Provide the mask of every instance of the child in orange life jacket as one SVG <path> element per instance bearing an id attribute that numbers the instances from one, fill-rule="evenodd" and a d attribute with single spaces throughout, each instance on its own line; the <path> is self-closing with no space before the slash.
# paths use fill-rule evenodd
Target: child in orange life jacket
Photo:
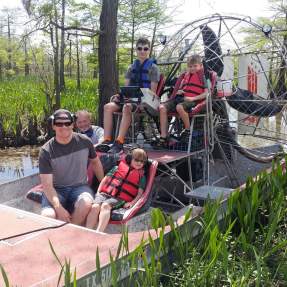
<path id="1" fill-rule="evenodd" d="M 208 91 L 207 89 L 207 85 L 205 80 L 203 66 L 201 57 L 196 54 L 189 57 L 187 61 L 187 71 L 184 76 L 179 89 L 176 96 L 166 103 L 160 105 L 159 109 L 160 117 L 160 125 L 161 133 L 159 143 L 158 142 L 159 147 L 167 147 L 168 142 L 167 138 L 168 116 L 168 112 L 177 112 L 182 120 L 184 125 L 184 129 L 182 133 L 181 132 L 181 137 L 189 136 L 190 125 L 189 112 L 198 104 L 205 100 Z"/>
<path id="2" fill-rule="evenodd" d="M 110 219 L 111 210 L 114 208 L 121 208 L 119 207 L 129 208 L 135 204 L 141 196 L 144 191 L 146 184 L 146 177 L 144 171 L 144 167 L 147 160 L 147 154 L 143 149 L 137 148 L 131 151 L 131 155 L 127 156 L 125 161 L 121 161 L 118 166 L 116 166 L 111 170 L 107 174 L 100 183 L 95 199 L 90 212 L 87 218 L 86 227 L 91 228 L 95 228 L 98 223 L 96 231 L 99 232 L 103 232 L 107 226 Z"/>

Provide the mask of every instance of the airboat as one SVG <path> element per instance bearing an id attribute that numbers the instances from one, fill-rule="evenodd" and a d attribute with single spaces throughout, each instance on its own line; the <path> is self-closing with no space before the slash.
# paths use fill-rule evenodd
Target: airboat
<path id="1" fill-rule="evenodd" d="M 40 205 L 36 202 L 42 194 L 38 174 L 0 185 L 1 228 L 0 235 L 0 251 L 1 263 L 5 269 L 13 285 L 26 286 L 56 286 L 59 274 L 59 267 L 51 251 L 48 240 L 52 243 L 54 249 L 60 258 L 70 258 L 72 266 L 76 268 L 79 286 L 110 286 L 111 278 L 110 254 L 116 255 L 122 226 L 128 227 L 130 250 L 134 250 L 143 238 L 147 238 L 151 211 L 156 206 L 170 214 L 178 224 L 189 224 L 203 212 L 202 206 L 207 199 L 215 200 L 220 198 L 223 205 L 234 190 L 244 185 L 248 176 L 254 177 L 262 170 L 268 169 L 271 165 L 272 160 L 282 157 L 287 141 L 285 108 L 286 102 L 286 48 L 275 29 L 269 25 L 260 25 L 252 21 L 251 17 L 246 17 L 215 14 L 186 24 L 170 38 L 162 37 L 162 49 L 158 51 L 157 62 L 163 74 L 157 93 L 163 103 L 176 93 L 176 84 L 180 75 L 184 70 L 187 57 L 195 53 L 200 54 L 204 60 L 205 75 L 208 83 L 209 93 L 201 110 L 191 112 L 191 125 L 190 136 L 186 142 L 181 142 L 177 139 L 182 127 L 176 114 L 170 114 L 169 132 L 174 141 L 164 150 L 154 150 L 152 143 L 153 138 L 158 136 L 158 120 L 152 104 L 145 102 L 145 110 L 133 113 L 133 122 L 129 142 L 136 143 L 139 134 L 143 134 L 145 139 L 140 143 L 148 152 L 149 159 L 148 182 L 144 195 L 132 208 L 114 211 L 106 234 L 98 234 L 92 230 L 39 216 Z M 101 275 L 95 271 L 95 255 L 97 247 L 101 265 Z M 123 265 L 118 280 L 122 280 L 129 275 L 129 265 Z M 102 155 L 106 165 L 114 165 L 117 159 L 109 155 Z M 182 219 L 186 212 L 192 208 L 192 215 L 190 221 L 185 223 Z M 247 41 L 244 34 L 247 30 L 251 36 Z M 88 172 L 91 185 L 93 183 L 93 176 Z M 119 264 L 125 257 L 117 257 Z M 167 228 L 165 236 L 169 233 Z"/>

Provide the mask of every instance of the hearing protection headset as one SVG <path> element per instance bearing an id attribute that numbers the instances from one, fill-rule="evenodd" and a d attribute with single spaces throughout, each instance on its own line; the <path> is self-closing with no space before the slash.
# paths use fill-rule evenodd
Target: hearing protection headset
<path id="1" fill-rule="evenodd" d="M 69 111 L 65 109 L 57 109 L 48 119 L 48 123 L 52 125 L 54 125 L 55 120 L 59 119 L 64 120 L 68 119 L 69 120 L 73 123 L 76 121 L 76 116 L 72 113 Z M 64 114 L 68 116 L 66 117 L 61 117 L 61 114 Z"/>

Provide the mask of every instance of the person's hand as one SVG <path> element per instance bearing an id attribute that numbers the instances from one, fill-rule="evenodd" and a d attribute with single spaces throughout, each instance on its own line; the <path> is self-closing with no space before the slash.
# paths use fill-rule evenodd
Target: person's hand
<path id="1" fill-rule="evenodd" d="M 174 100 L 176 104 L 180 104 L 180 103 L 184 102 L 184 98 L 183 95 L 179 95 L 177 94 L 174 99 Z"/>
<path id="2" fill-rule="evenodd" d="M 178 90 L 176 94 L 179 95 L 183 95 L 184 91 L 182 90 Z"/>
<path id="3" fill-rule="evenodd" d="M 132 202 L 126 202 L 123 207 L 125 208 L 129 208 L 133 206 Z"/>
<path id="4" fill-rule="evenodd" d="M 61 205 L 59 207 L 55 208 L 56 216 L 57 214 L 57 219 L 67 222 L 69 222 L 69 224 L 71 220 L 71 216 L 69 212 Z"/>
<path id="5" fill-rule="evenodd" d="M 118 94 L 113 95 L 110 99 L 110 102 L 120 102 L 120 95 Z"/>

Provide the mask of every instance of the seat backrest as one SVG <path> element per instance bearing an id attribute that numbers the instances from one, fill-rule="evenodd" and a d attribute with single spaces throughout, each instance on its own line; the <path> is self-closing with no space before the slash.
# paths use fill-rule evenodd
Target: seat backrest
<path id="1" fill-rule="evenodd" d="M 165 83 L 165 78 L 163 74 L 160 74 L 160 77 L 157 88 L 156 93 L 157 96 L 161 96 L 161 93 L 164 87 Z"/>
<path id="2" fill-rule="evenodd" d="M 185 72 L 183 73 L 178 77 L 174 86 L 174 88 L 170 96 L 170 98 L 171 98 L 175 97 L 179 89 L 181 83 L 184 77 L 185 73 Z"/>

